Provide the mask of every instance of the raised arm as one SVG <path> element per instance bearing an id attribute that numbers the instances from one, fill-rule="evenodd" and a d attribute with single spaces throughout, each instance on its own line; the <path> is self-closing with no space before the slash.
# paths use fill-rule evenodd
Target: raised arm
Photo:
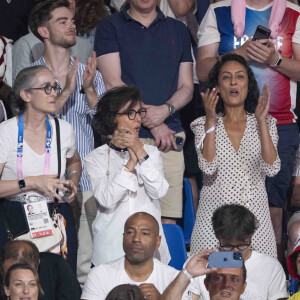
<path id="1" fill-rule="evenodd" d="M 211 253 L 216 251 L 212 249 L 210 250 L 203 250 L 201 251 L 190 259 L 185 268 L 178 275 L 168 287 L 164 292 L 161 299 L 166 300 L 180 300 L 184 292 L 190 283 L 190 280 L 195 277 L 201 276 L 212 272 L 216 270 L 215 268 L 209 269 L 206 267 L 208 263 L 208 257 Z"/>
<path id="2" fill-rule="evenodd" d="M 119 52 L 114 52 L 97 57 L 97 66 L 103 77 L 104 82 L 106 89 L 107 90 L 108 90 L 114 87 L 122 85 L 126 85 L 125 84 L 121 79 L 121 68 L 120 57 Z"/>
<path id="3" fill-rule="evenodd" d="M 269 129 L 267 123 L 267 118 L 270 100 L 270 93 L 266 85 L 264 85 L 263 90 L 262 96 L 259 99 L 257 107 L 255 112 L 255 116 L 257 121 L 260 133 L 261 147 L 261 152 L 262 158 L 267 164 L 272 165 L 276 159 L 277 157 L 277 152 L 275 148 L 269 132 Z"/>

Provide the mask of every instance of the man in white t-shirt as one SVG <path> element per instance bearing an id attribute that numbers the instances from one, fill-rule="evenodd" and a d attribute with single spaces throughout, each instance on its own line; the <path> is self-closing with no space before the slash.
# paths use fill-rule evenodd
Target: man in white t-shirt
<path id="1" fill-rule="evenodd" d="M 127 220 L 124 227 L 123 242 L 124 256 L 114 261 L 94 267 L 89 274 L 84 286 L 81 299 L 90 300 L 95 300 L 104 299 L 113 288 L 121 284 L 137 284 L 144 295 L 145 299 L 157 300 L 179 272 L 175 269 L 162 263 L 153 257 L 155 250 L 159 247 L 161 239 L 159 235 L 159 226 L 155 218 L 150 214 L 143 212 L 139 212 L 130 216 Z"/>
<path id="2" fill-rule="evenodd" d="M 220 251 L 238 251 L 242 252 L 247 273 L 247 286 L 240 298 L 242 300 L 282 300 L 288 298 L 288 293 L 286 287 L 286 277 L 283 268 L 277 259 L 251 249 L 251 238 L 255 231 L 258 225 L 256 218 L 253 213 L 243 206 L 234 204 L 229 205 L 224 205 L 215 210 L 212 219 L 213 228 L 220 245 L 219 248 Z M 205 282 L 205 276 L 200 276 L 193 279 L 190 289 L 193 294 L 193 300 L 208 300 L 210 299 Z"/>

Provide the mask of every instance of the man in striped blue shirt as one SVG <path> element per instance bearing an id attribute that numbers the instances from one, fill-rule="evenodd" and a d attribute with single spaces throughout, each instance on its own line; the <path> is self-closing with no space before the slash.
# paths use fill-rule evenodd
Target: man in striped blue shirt
<path id="1" fill-rule="evenodd" d="M 32 65 L 46 65 L 53 73 L 58 83 L 62 87 L 62 92 L 56 99 L 56 112 L 59 117 L 67 121 L 72 125 L 77 137 L 77 147 L 81 160 L 94 149 L 94 137 L 91 125 L 94 114 L 94 110 L 99 98 L 105 91 L 105 87 L 101 75 L 96 69 L 96 59 L 95 54 L 89 58 L 86 65 L 79 63 L 77 58 L 70 57 L 69 49 L 76 43 L 76 27 L 74 23 L 74 14 L 70 7 L 69 1 L 65 0 L 43 0 L 34 7 L 30 15 L 29 21 L 32 32 L 45 43 L 44 55 Z M 97 211 L 95 202 L 88 177 L 83 168 L 78 190 L 78 194 L 76 199 L 72 204 L 78 231 L 78 239 L 79 243 L 78 252 L 78 262 L 77 273 L 79 282 L 83 284 L 86 276 L 90 268 L 90 260 L 92 252 L 92 236 L 90 228 Z M 69 247 L 70 241 L 67 242 Z M 76 245 L 76 238 L 74 242 Z"/>

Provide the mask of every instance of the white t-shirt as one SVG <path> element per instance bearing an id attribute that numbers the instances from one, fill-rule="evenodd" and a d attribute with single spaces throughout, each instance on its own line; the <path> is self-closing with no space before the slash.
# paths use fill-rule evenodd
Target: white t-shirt
<path id="1" fill-rule="evenodd" d="M 5 163 L 0 180 L 12 180 L 17 179 L 17 152 L 18 130 L 18 119 L 14 117 L 0 124 L 0 163 Z M 76 141 L 75 134 L 70 124 L 63 120 L 59 119 L 61 146 L 61 178 L 65 179 L 66 159 L 74 156 L 76 149 Z M 44 175 L 44 168 L 45 152 L 41 155 L 33 151 L 26 143 L 26 135 L 24 135 L 23 144 L 22 172 L 24 177 L 31 176 Z M 49 120 L 52 127 L 52 137 L 49 175 L 53 175 L 58 173 L 57 148 L 55 122 L 53 118 L 49 116 Z"/>
<path id="2" fill-rule="evenodd" d="M 116 260 L 105 264 L 103 264 L 98 266 L 92 269 L 88 275 L 86 282 L 85 282 L 82 294 L 81 299 L 90 300 L 97 300 L 104 299 L 111 290 L 115 287 L 122 284 L 129 284 L 140 285 L 144 283 L 153 283 L 161 295 L 163 292 L 174 279 L 178 275 L 179 271 L 167 265 L 162 263 L 154 258 L 153 260 L 154 262 L 153 271 L 146 281 L 140 282 L 136 282 L 130 279 L 125 270 L 124 263 L 125 265 L 125 258 L 124 256 Z"/>
<path id="3" fill-rule="evenodd" d="M 247 286 L 245 291 L 240 298 L 242 300 L 276 300 L 282 298 L 287 298 L 289 297 L 286 286 L 286 277 L 283 269 L 278 260 L 268 255 L 253 251 L 250 257 L 245 263 L 245 265 L 247 272 L 247 280 L 246 278 Z M 205 287 L 204 282 L 205 276 L 199 276 L 193 280 L 190 290 L 196 295 L 200 295 L 200 299 L 209 300 L 209 295 Z"/>

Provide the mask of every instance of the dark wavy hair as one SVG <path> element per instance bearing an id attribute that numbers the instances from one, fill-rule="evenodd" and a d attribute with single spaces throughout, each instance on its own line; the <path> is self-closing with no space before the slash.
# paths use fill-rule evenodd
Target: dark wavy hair
<path id="1" fill-rule="evenodd" d="M 76 12 L 75 21 L 77 32 L 81 35 L 87 34 L 89 36 L 92 30 L 96 27 L 100 20 L 101 20 L 108 15 L 108 10 L 107 10 L 103 0 L 77 0 Z"/>
<path id="2" fill-rule="evenodd" d="M 56 9 L 62 7 L 70 8 L 70 4 L 69 4 L 68 0 L 44 0 L 42 1 L 36 1 L 34 4 L 29 16 L 29 26 L 33 34 L 42 41 L 43 41 L 43 39 L 38 32 L 38 28 L 45 25 L 53 16 L 52 17 L 52 12 Z"/>
<path id="3" fill-rule="evenodd" d="M 248 238 L 251 237 L 259 226 L 258 221 L 253 213 L 245 207 L 241 205 L 235 204 L 227 204 L 219 207 L 213 212 L 212 221 L 213 228 L 215 235 L 218 240 L 223 239 L 229 240 L 244 241 Z"/>
<path id="4" fill-rule="evenodd" d="M 236 54 L 230 53 L 222 56 L 220 62 L 219 59 L 209 73 L 209 79 L 208 77 L 209 84 L 209 88 L 212 89 L 218 86 L 218 80 L 220 72 L 222 66 L 228 62 L 235 61 L 239 63 L 245 67 L 248 77 L 248 93 L 244 104 L 244 108 L 247 114 L 254 113 L 258 102 L 259 95 L 259 91 L 255 77 L 253 72 L 246 61 L 242 56 Z M 221 113 L 224 117 L 225 113 L 224 102 L 219 94 L 219 100 L 216 107 L 216 113 Z"/>
<path id="5" fill-rule="evenodd" d="M 141 101 L 141 96 L 140 92 L 138 88 L 134 86 L 119 86 L 121 87 L 116 87 L 106 92 L 101 98 L 97 105 L 97 110 L 92 122 L 92 126 L 97 133 L 104 135 L 112 135 L 117 127 L 117 123 L 115 121 L 116 113 L 130 101 L 130 104 L 128 110 L 132 109 L 135 105 Z"/>
<path id="6" fill-rule="evenodd" d="M 110 292 L 105 299 L 106 300 L 144 300 L 145 298 L 143 294 L 137 285 L 126 284 L 122 284 L 122 285 L 117 286 L 110 291 Z"/>

